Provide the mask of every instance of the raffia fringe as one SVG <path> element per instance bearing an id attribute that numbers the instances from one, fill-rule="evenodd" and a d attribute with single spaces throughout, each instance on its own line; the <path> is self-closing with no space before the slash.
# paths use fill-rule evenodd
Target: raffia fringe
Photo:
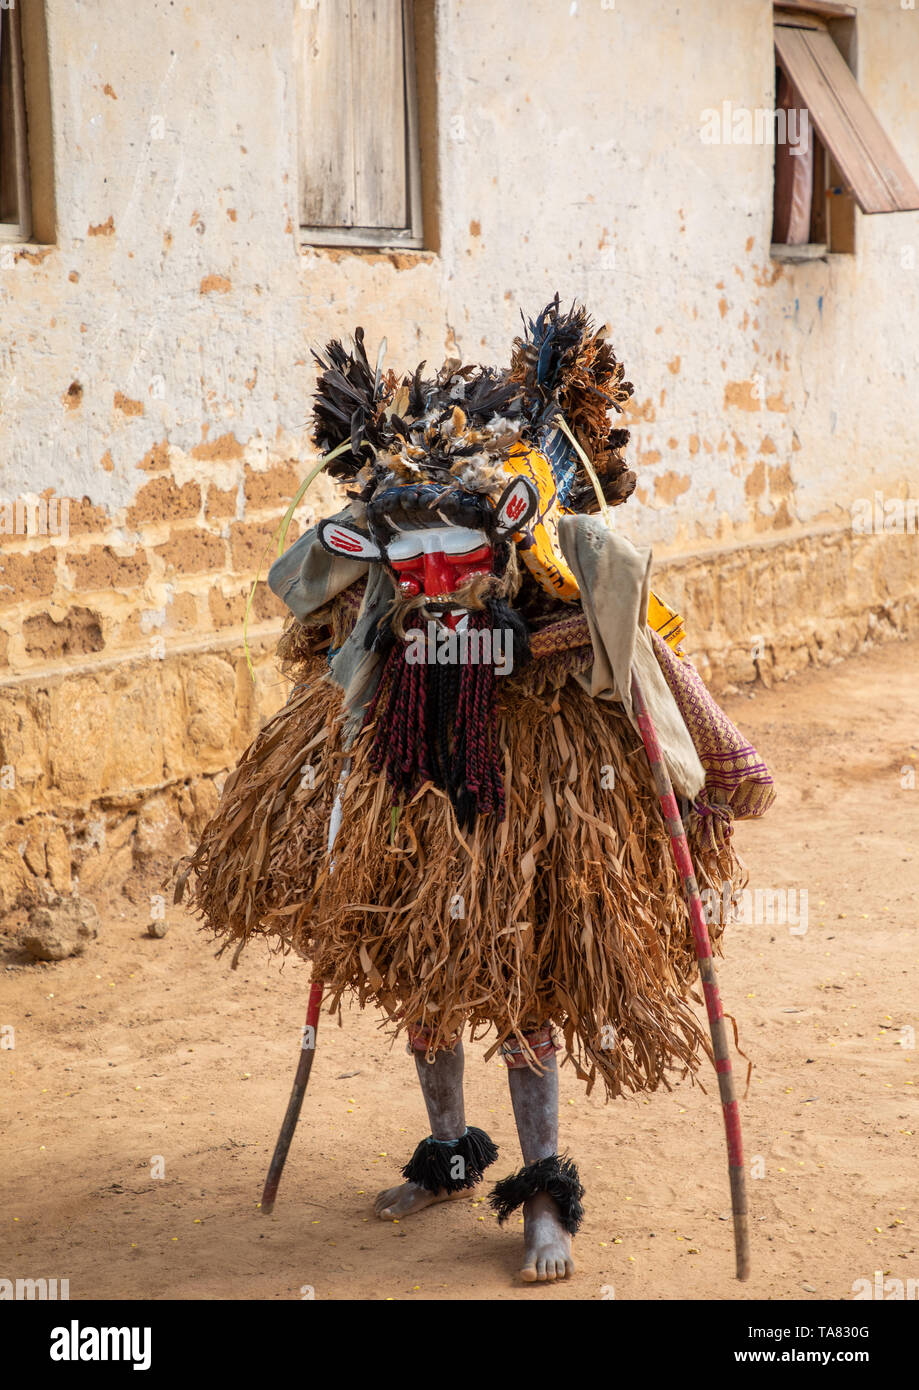
<path id="1" fill-rule="evenodd" d="M 372 727 L 350 749 L 351 767 L 343 788 L 343 816 L 331 869 L 326 852 L 328 822 L 346 755 L 338 742 L 340 693 L 316 664 L 314 676 L 266 726 L 226 783 L 220 807 L 182 875 L 192 877 L 194 905 L 225 950 L 259 937 L 311 960 L 334 1011 L 347 993 L 381 1008 L 395 1033 L 416 1022 L 431 1029 L 433 1048 L 449 1045 L 457 1029 L 496 1033 L 488 1055 L 544 1022 L 561 1029 L 565 1054 L 589 1089 L 601 1078 L 609 1096 L 670 1086 L 670 1072 L 693 1072 L 710 1044 L 690 999 L 697 968 L 687 910 L 641 742 L 617 707 L 593 701 L 571 681 L 550 700 L 502 685 L 499 714 L 505 773 L 507 819 L 482 816 L 470 838 L 460 835 L 447 797 L 427 784 L 406 807 L 393 808 L 388 786 L 366 766 Z M 693 844 L 699 884 L 721 895 L 723 883 L 745 881 L 729 841 Z"/>

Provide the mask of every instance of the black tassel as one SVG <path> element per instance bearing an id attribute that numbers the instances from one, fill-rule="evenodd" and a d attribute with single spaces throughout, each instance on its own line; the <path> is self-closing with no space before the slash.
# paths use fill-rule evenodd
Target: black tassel
<path id="1" fill-rule="evenodd" d="M 487 1134 L 481 1129 L 470 1126 L 459 1139 L 452 1141 L 437 1141 L 430 1137 L 420 1142 L 409 1161 L 402 1170 L 402 1176 L 427 1190 L 436 1193 L 442 1191 L 453 1192 L 474 1187 L 483 1177 L 485 1168 L 498 1158 L 498 1149 Z"/>
<path id="2" fill-rule="evenodd" d="M 555 1154 L 536 1161 L 497 1183 L 489 1196 L 489 1204 L 496 1213 L 501 1224 L 528 1199 L 540 1192 L 545 1192 L 556 1202 L 562 1223 L 570 1235 L 575 1235 L 580 1227 L 583 1216 L 582 1198 L 584 1193 L 576 1166 L 571 1159 Z"/>
<path id="3" fill-rule="evenodd" d="M 511 607 L 505 598 L 492 599 L 486 598 L 484 602 L 485 609 L 489 613 L 493 630 L 504 629 L 510 631 L 512 638 L 511 658 L 513 671 L 521 669 L 529 663 L 531 658 L 529 630 L 525 620 L 519 612 Z"/>
<path id="4" fill-rule="evenodd" d="M 384 659 L 388 657 L 396 641 L 395 635 L 392 629 L 391 615 L 385 612 L 370 624 L 364 638 L 364 646 L 367 651 L 373 651 L 379 654 Z"/>

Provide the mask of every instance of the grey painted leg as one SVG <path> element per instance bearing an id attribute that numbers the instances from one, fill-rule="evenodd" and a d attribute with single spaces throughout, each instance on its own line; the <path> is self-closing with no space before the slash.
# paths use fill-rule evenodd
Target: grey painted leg
<path id="1" fill-rule="evenodd" d="M 466 1129 L 463 1090 L 464 1056 L 462 1043 L 458 1041 L 454 1050 L 438 1052 L 433 1063 L 427 1062 L 423 1054 L 415 1053 L 415 1064 L 427 1111 L 432 1136 L 436 1139 L 452 1139 L 460 1137 Z M 408 1181 L 380 1192 L 375 1200 L 375 1212 L 383 1220 L 399 1219 L 440 1201 L 470 1196 L 476 1189 L 470 1188 L 453 1193 L 433 1193 L 413 1182 Z"/>
<path id="2" fill-rule="evenodd" d="M 558 1152 L 558 1073 L 556 1059 L 554 1055 L 543 1059 L 544 1074 L 540 1075 L 528 1068 L 510 1069 L 508 1075 L 511 1098 L 524 1164 L 528 1165 Z M 571 1237 L 562 1225 L 556 1203 L 548 1194 L 538 1193 L 523 1204 L 525 1259 L 520 1271 L 523 1282 L 550 1282 L 567 1277 L 575 1271 L 571 1253 Z"/>

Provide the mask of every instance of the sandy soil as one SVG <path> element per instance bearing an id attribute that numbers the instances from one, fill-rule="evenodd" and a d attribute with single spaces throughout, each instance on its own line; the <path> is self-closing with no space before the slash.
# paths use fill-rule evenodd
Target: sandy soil
<path id="1" fill-rule="evenodd" d="M 715 1081 L 606 1105 L 585 1095 L 570 1067 L 562 1071 L 562 1133 L 588 1187 L 586 1223 L 574 1246 L 579 1271 L 571 1283 L 547 1287 L 516 1284 L 521 1227 L 500 1230 L 482 1202 L 453 1202 L 399 1223 L 375 1221 L 369 1204 L 428 1130 L 410 1059 L 380 1031 L 378 1017 L 351 1012 L 341 1028 L 324 1018 L 313 1079 L 274 1215 L 264 1218 L 256 1205 L 295 1067 L 308 980 L 305 966 L 253 949 L 232 974 L 186 915 L 172 910 L 164 940 L 145 936 L 146 913 L 123 898 L 102 903 L 104 934 L 84 957 L 49 966 L 30 965 L 8 940 L 0 958 L 0 1024 L 15 1026 L 15 1049 L 0 1052 L 5 1137 L 0 1189 L 0 1277 L 69 1277 L 71 1298 L 297 1299 L 312 1289 L 317 1299 L 599 1299 L 721 1298 L 850 1299 L 853 1281 L 881 1269 L 901 1278 L 919 1278 L 916 1219 L 919 1067 L 907 1028 L 919 1029 L 919 948 L 916 917 L 919 793 L 900 772 L 919 756 L 918 644 L 903 642 L 773 689 L 729 697 L 724 705 L 771 762 L 781 795 L 766 819 L 737 830 L 753 887 L 808 890 L 808 930 L 797 936 L 785 925 L 734 925 L 719 979 L 755 1068 L 743 1112 L 753 1214 L 753 1276 L 745 1286 L 735 1282 L 723 1137 Z M 519 1164 L 503 1066 L 478 1044 L 467 1050 L 469 1121 L 484 1126 L 504 1148 L 496 1176 Z"/>

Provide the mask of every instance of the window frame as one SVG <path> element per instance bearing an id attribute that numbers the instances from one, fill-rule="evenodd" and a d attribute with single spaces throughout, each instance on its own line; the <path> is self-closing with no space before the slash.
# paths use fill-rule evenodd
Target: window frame
<path id="1" fill-rule="evenodd" d="M 401 0 L 403 48 L 403 94 L 405 110 L 405 163 L 406 201 L 408 225 L 404 227 L 318 226 L 299 223 L 299 240 L 301 248 L 320 247 L 346 247 L 382 250 L 421 249 L 425 247 L 421 167 L 421 138 L 419 118 L 419 97 L 413 0 Z M 298 141 L 303 138 L 298 110 Z M 297 63 L 303 61 L 299 50 L 296 56 Z M 300 214 L 298 190 L 298 219 Z"/>
<path id="2" fill-rule="evenodd" d="M 867 215 L 919 209 L 919 188 L 858 85 L 856 11 L 853 6 L 824 0 L 775 0 L 773 7 L 775 73 L 781 72 L 797 93 L 802 107 L 807 110 L 814 156 L 808 243 L 798 244 L 772 242 L 771 258 L 785 262 L 804 261 L 856 252 L 857 208 Z M 811 31 L 812 40 L 792 40 L 790 31 Z M 775 220 L 778 162 L 773 180 L 773 229 Z M 837 159 L 849 170 L 844 177 Z M 779 43 L 779 30 L 788 35 Z M 816 100 L 816 119 L 810 106 Z"/>
<path id="3" fill-rule="evenodd" d="M 773 10 L 774 14 L 782 11 L 804 17 L 815 16 L 824 19 L 856 19 L 857 13 L 855 6 L 845 3 L 836 3 L 836 0 L 774 0 Z"/>
<path id="4" fill-rule="evenodd" d="M 28 242 L 32 234 L 32 216 L 27 119 L 25 92 L 25 73 L 19 3 L 0 9 L 0 45 L 2 45 L 4 33 L 11 48 L 10 74 L 11 78 L 12 141 L 18 218 L 15 222 L 0 222 L 0 242 Z"/>
<path id="5" fill-rule="evenodd" d="M 855 202 L 850 193 L 843 188 L 841 176 L 808 111 L 809 137 L 814 143 L 813 187 L 808 242 L 801 244 L 771 242 L 770 258 L 783 263 L 798 263 L 824 259 L 830 255 L 855 254 Z M 804 27 L 829 31 L 828 21 L 842 19 L 854 22 L 857 14 L 853 6 L 816 0 L 806 4 L 793 0 L 776 0 L 773 6 L 773 28 L 799 20 Z M 855 46 L 852 40 L 841 54 L 855 77 L 853 58 Z M 784 68 L 773 40 L 774 70 L 784 72 L 787 80 L 794 85 L 790 74 Z M 775 171 L 773 177 L 773 216 L 775 212 Z"/>

